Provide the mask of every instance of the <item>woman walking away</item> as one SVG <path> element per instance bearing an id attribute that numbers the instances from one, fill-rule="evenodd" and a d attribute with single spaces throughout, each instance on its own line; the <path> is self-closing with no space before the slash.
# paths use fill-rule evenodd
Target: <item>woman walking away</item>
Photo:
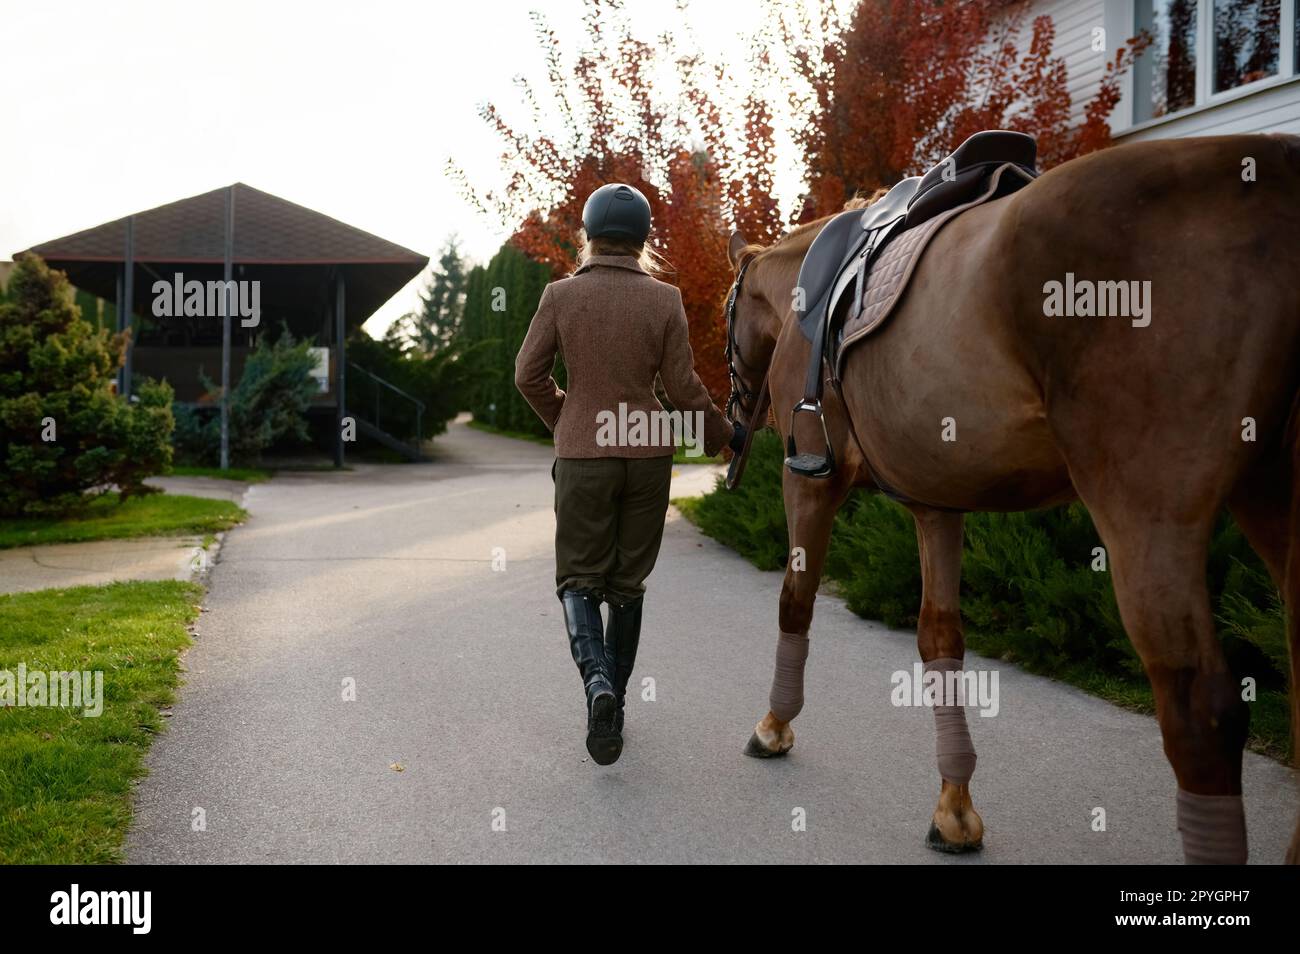
<path id="1" fill-rule="evenodd" d="M 621 754 L 625 696 L 639 641 L 645 580 L 658 558 L 668 503 L 674 436 L 662 423 L 667 416 L 655 393 L 656 375 L 681 422 L 682 438 L 701 441 L 708 457 L 743 439 L 714 404 L 695 371 L 680 290 L 651 276 L 655 256 L 646 246 L 651 228 L 651 207 L 638 189 L 613 183 L 595 191 L 584 206 L 582 248 L 575 274 L 546 286 L 516 361 L 515 385 L 555 436 L 556 588 L 562 604 L 572 656 L 581 674 L 586 694 L 588 753 L 601 766 L 615 762 Z M 551 374 L 558 352 L 568 373 L 568 391 L 560 389 Z M 601 602 L 609 603 L 608 626 L 601 619 Z"/>

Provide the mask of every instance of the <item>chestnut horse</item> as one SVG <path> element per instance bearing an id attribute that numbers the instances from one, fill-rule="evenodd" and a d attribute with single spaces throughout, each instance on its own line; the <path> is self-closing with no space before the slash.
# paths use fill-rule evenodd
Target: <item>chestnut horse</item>
<path id="1" fill-rule="evenodd" d="M 759 721 L 746 753 L 782 756 L 794 743 L 791 721 L 802 703 L 803 657 L 835 513 L 854 487 L 887 486 L 904 499 L 915 520 L 923 579 L 917 646 L 924 663 L 959 664 L 965 650 L 959 603 L 964 511 L 1022 511 L 1079 499 L 1086 505 L 1105 546 L 1121 618 L 1153 687 L 1164 749 L 1177 778 L 1179 827 L 1187 861 L 1244 862 L 1246 847 L 1241 778 L 1248 709 L 1216 635 L 1206 581 L 1207 548 L 1217 516 L 1226 505 L 1265 564 L 1287 605 L 1293 733 L 1300 734 L 1300 439 L 1300 137 L 1261 135 L 1142 142 L 1108 149 L 1053 168 L 1017 193 L 960 214 L 932 238 L 896 311 L 881 328 L 850 348 L 822 403 L 837 470 L 825 480 L 784 473 L 783 492 L 791 546 L 804 549 L 803 566 L 786 569 L 779 605 L 780 642 L 771 710 Z M 803 255 L 828 218 L 796 228 L 766 249 L 733 234 L 729 253 L 738 278 L 729 317 L 735 398 L 742 415 L 767 420 L 759 395 L 769 388 L 776 427 L 785 441 L 803 386 L 811 347 L 793 317 L 792 301 Z M 969 779 L 975 760 L 960 708 L 938 727 L 941 785 L 927 843 L 953 852 L 981 847 L 984 825 L 972 802 Z M 1064 317 L 1045 304 L 1049 290 L 1067 282 L 1150 282 L 1148 321 L 1122 317 Z M 824 438 L 812 415 L 799 414 L 798 447 L 817 452 Z M 1300 827 L 1286 857 L 1293 864 L 1300 854 Z"/>

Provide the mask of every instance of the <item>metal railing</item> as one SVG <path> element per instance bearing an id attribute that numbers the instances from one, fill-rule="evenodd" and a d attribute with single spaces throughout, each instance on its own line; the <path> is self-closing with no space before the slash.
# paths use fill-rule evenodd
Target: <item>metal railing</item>
<path id="1" fill-rule="evenodd" d="M 426 405 L 421 401 L 390 382 L 376 375 L 350 360 L 347 367 L 366 377 L 374 385 L 373 417 L 371 423 L 380 430 L 385 430 L 382 420 L 382 395 L 385 390 L 389 391 L 413 405 L 415 413 L 415 427 L 413 444 L 418 451 L 422 440 L 422 418 Z"/>

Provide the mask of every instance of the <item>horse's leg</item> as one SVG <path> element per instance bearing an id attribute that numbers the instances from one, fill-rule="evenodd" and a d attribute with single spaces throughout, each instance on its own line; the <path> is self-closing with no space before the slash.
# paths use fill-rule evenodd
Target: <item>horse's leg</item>
<path id="1" fill-rule="evenodd" d="M 1174 520 L 1167 515 L 1085 499 L 1109 552 L 1114 589 L 1124 625 L 1151 681 L 1166 754 L 1178 781 L 1177 818 L 1187 863 L 1245 863 L 1246 833 L 1241 794 L 1242 756 L 1249 718 L 1240 688 L 1229 669 L 1214 626 L 1205 573 L 1209 539 L 1213 529 L 1213 512 L 1198 521 Z"/>
<path id="2" fill-rule="evenodd" d="M 1290 469 L 1279 462 L 1269 461 L 1266 466 L 1259 466 L 1247 474 L 1233 491 L 1228 501 L 1229 509 L 1248 542 L 1265 564 L 1274 583 L 1279 589 L 1285 591 L 1285 573 L 1290 542 L 1288 515 L 1291 506 L 1292 480 Z"/>
<path id="3" fill-rule="evenodd" d="M 1295 485 L 1294 466 L 1281 461 L 1271 461 L 1249 474 L 1235 489 L 1229 501 L 1229 508 L 1248 541 L 1267 567 L 1272 579 L 1283 595 L 1286 610 L 1290 649 L 1291 716 L 1294 759 L 1300 761 L 1300 508 L 1297 504 L 1300 488 Z M 1286 857 L 1287 864 L 1300 864 L 1300 819 L 1298 820 Z"/>
<path id="4" fill-rule="evenodd" d="M 1290 653 L 1290 686 L 1293 760 L 1300 764 L 1300 476 L 1295 463 L 1271 462 L 1277 466 L 1262 467 L 1247 477 L 1230 500 L 1230 509 L 1251 545 L 1268 567 L 1271 577 L 1282 593 L 1286 610 Z M 1298 822 L 1285 858 L 1288 864 L 1300 864 L 1300 819 Z"/>
<path id="5" fill-rule="evenodd" d="M 961 514 L 911 507 L 916 524 L 923 582 L 923 595 L 918 624 L 918 649 L 926 671 L 960 670 L 964 656 L 964 634 L 960 615 L 959 598 L 964 519 Z M 972 851 L 982 847 L 983 823 L 972 802 L 968 786 L 977 760 L 963 709 L 945 697 L 935 708 L 938 765 L 942 787 L 926 843 L 936 850 L 951 852 Z"/>
<path id="6" fill-rule="evenodd" d="M 851 487 L 850 468 L 842 467 L 828 479 L 817 480 L 796 476 L 785 470 L 783 476 L 783 492 L 791 552 L 783 582 L 779 608 L 779 633 L 773 682 L 769 699 L 770 709 L 757 725 L 744 751 L 748 755 L 761 758 L 785 755 L 794 744 L 794 734 L 790 724 L 803 706 L 803 674 L 809 647 L 809 630 L 816 596 L 828 549 L 834 517 Z"/>

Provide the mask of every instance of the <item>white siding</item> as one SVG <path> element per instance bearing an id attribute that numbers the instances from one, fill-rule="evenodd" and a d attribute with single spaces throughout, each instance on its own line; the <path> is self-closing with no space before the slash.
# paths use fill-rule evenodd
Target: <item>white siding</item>
<path id="1" fill-rule="evenodd" d="M 1093 96 L 1104 72 L 1109 54 L 1092 50 L 1094 30 L 1104 28 L 1105 0 L 1040 0 L 1031 6 L 1030 19 L 1045 14 L 1051 16 L 1056 30 L 1053 53 L 1064 60 L 1067 70 L 1067 83 L 1072 105 L 1071 121 L 1076 124 L 1082 121 L 1084 107 Z M 1107 46 L 1113 45 L 1108 37 Z"/>
<path id="2" fill-rule="evenodd" d="M 1105 68 L 1106 54 L 1093 51 L 1093 30 L 1105 27 L 1105 0 L 1036 0 L 1028 7 L 1018 39 L 1017 45 L 1022 54 L 1027 51 L 1032 34 L 1032 21 L 1043 15 L 1050 16 L 1056 31 L 1052 54 L 1064 60 L 1067 70 L 1067 86 L 1071 99 L 1071 122 L 1076 124 L 1082 121 L 1084 107 L 1094 94 Z"/>

